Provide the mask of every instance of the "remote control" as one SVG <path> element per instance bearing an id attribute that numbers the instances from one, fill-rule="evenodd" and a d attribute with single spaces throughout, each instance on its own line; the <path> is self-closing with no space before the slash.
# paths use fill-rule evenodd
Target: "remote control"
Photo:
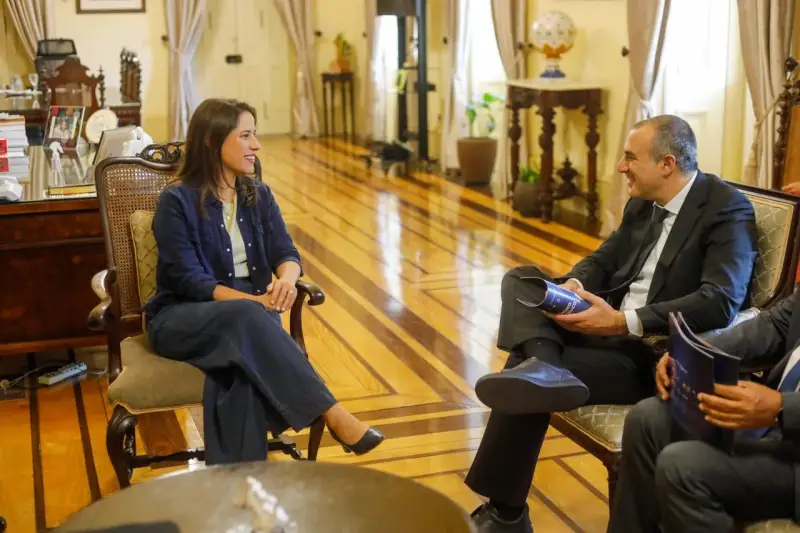
<path id="1" fill-rule="evenodd" d="M 50 372 L 38 377 L 38 383 L 45 385 L 52 385 L 58 382 L 73 376 L 81 374 L 87 371 L 87 367 L 85 363 L 81 362 L 77 362 L 63 366 L 57 370 Z"/>

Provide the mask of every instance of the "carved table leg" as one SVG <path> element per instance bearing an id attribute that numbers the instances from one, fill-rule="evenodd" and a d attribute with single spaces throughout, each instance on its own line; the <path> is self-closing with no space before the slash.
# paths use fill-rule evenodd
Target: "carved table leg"
<path id="1" fill-rule="evenodd" d="M 347 109 L 347 96 L 348 84 L 344 79 L 338 83 L 340 83 L 340 94 L 342 106 L 341 113 L 342 113 L 343 133 L 343 138 L 346 139 L 348 138 L 348 132 Z"/>
<path id="2" fill-rule="evenodd" d="M 328 84 L 323 80 L 323 89 L 322 93 L 323 99 L 324 124 L 324 135 L 326 138 L 329 134 L 328 115 L 328 101 L 327 96 Z"/>
<path id="3" fill-rule="evenodd" d="M 588 117 L 588 132 L 585 139 L 588 149 L 587 174 L 587 188 L 588 222 L 592 225 L 597 224 L 597 209 L 598 205 L 597 182 L 597 156 L 596 147 L 599 142 L 599 134 L 597 131 L 597 116 L 601 113 L 600 100 L 600 93 L 591 96 L 587 105 L 584 110 Z"/>
<path id="4" fill-rule="evenodd" d="M 539 203 L 541 207 L 541 221 L 548 222 L 552 220 L 553 202 L 552 186 L 554 161 L 553 148 L 553 136 L 555 132 L 555 127 L 554 120 L 555 111 L 553 107 L 546 103 L 540 103 L 539 113 L 542 117 L 542 132 L 539 138 L 539 144 L 542 149 L 541 164 L 541 186 L 539 190 Z"/>
<path id="5" fill-rule="evenodd" d="M 510 147 L 511 169 L 511 180 L 509 184 L 508 196 L 509 198 L 513 196 L 516 184 L 519 178 L 519 166 L 520 152 L 519 141 L 521 137 L 522 131 L 519 118 L 519 108 L 512 104 L 508 107 L 511 111 L 511 124 L 508 133 L 511 143 Z"/>

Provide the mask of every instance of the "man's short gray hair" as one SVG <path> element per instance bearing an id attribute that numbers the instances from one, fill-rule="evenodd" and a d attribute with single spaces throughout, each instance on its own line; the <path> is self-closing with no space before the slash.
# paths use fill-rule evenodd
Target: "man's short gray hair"
<path id="1" fill-rule="evenodd" d="M 684 173 L 694 172 L 697 168 L 697 144 L 695 135 L 691 127 L 685 120 L 673 115 L 659 115 L 639 122 L 634 125 L 634 130 L 644 126 L 649 126 L 653 128 L 654 132 L 651 154 L 654 161 L 659 161 L 668 155 L 672 155 L 676 160 L 676 166 Z"/>

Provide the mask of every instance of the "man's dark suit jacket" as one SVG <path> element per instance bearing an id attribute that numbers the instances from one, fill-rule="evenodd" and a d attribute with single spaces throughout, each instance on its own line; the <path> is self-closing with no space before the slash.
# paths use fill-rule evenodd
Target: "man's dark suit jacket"
<path id="1" fill-rule="evenodd" d="M 792 353 L 800 344 L 800 298 L 797 291 L 790 296 L 778 302 L 768 310 L 762 312 L 754 318 L 743 322 L 708 341 L 730 354 L 740 358 L 745 365 L 757 365 L 773 366 L 765 383 L 769 387 L 777 389 Z M 783 393 L 783 408 L 781 437 L 788 446 L 788 450 L 794 458 L 795 472 L 795 521 L 800 522 L 800 453 L 800 392 Z"/>
<path id="2" fill-rule="evenodd" d="M 749 200 L 735 187 L 713 175 L 698 171 L 697 176 L 675 220 L 658 262 L 649 290 L 646 306 L 637 310 L 645 335 L 662 334 L 668 331 L 669 312 L 680 311 L 691 329 L 697 333 L 727 327 L 742 307 L 748 303 L 750 279 L 756 255 L 756 230 L 754 210 Z M 654 202 L 633 198 L 626 205 L 620 226 L 596 251 L 578 263 L 562 280 L 577 278 L 587 291 L 603 296 L 618 310 L 635 272 L 630 272 L 652 217 Z"/>

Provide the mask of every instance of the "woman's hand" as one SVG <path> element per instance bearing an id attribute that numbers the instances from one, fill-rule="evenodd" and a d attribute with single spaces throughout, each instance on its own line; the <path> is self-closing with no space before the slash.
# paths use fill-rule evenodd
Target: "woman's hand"
<path id="1" fill-rule="evenodd" d="M 268 310 L 282 313 L 291 308 L 295 301 L 297 296 L 297 291 L 295 287 L 295 283 L 288 280 L 278 278 L 271 283 L 267 288 L 266 294 L 260 299 Z"/>
<path id="2" fill-rule="evenodd" d="M 782 191 L 791 194 L 796 195 L 800 195 L 800 182 L 796 182 L 788 184 L 782 188 Z"/>

